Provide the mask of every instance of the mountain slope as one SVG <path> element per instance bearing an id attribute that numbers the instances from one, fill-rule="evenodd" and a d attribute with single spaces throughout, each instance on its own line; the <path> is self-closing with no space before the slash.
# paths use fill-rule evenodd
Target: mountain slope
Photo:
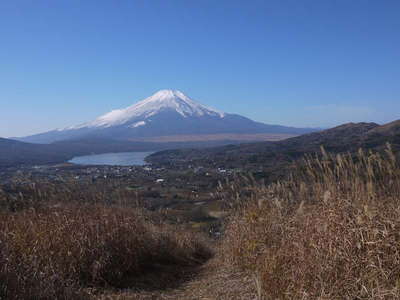
<path id="1" fill-rule="evenodd" d="M 335 153 L 356 151 L 360 148 L 382 150 L 386 145 L 386 143 L 391 143 L 396 151 L 400 149 L 400 120 L 381 126 L 375 123 L 349 123 L 330 129 L 318 132 L 307 134 L 277 142 L 267 142 L 226 146 L 206 149 L 193 149 L 171 150 L 155 153 L 149 157 L 149 161 L 158 164 L 169 164 L 176 165 L 180 162 L 190 161 L 191 165 L 213 166 L 217 165 L 223 167 L 231 168 L 240 167 L 253 168 L 257 167 L 264 168 L 275 171 L 292 161 L 302 157 L 306 154 L 314 154 L 320 151 L 322 145 L 327 151 Z"/>
<path id="2" fill-rule="evenodd" d="M 0 138 L 0 167 L 19 165 L 28 164 L 32 165 L 37 164 L 44 164 L 64 161 L 70 158 L 70 155 L 59 148 L 52 145 L 43 145 L 31 144 L 8 139 Z"/>
<path id="3" fill-rule="evenodd" d="M 112 111 L 92 121 L 76 126 L 69 127 L 18 139 L 25 142 L 42 143 L 51 143 L 57 141 L 76 139 L 94 138 L 128 140 L 144 140 L 148 138 L 172 136 L 188 135 L 233 134 L 259 134 L 263 133 L 276 134 L 287 134 L 296 135 L 314 131 L 309 129 L 294 128 L 276 125 L 269 125 L 253 121 L 245 117 L 239 115 L 223 113 L 195 102 L 180 91 L 162 90 L 150 97 L 127 108 Z"/>

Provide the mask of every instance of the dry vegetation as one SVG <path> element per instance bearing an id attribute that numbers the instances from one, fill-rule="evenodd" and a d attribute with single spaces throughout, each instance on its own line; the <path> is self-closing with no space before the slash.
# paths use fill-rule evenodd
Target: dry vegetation
<path id="1" fill-rule="evenodd" d="M 384 155 L 359 152 L 357 156 L 347 155 L 330 155 L 324 152 L 321 158 L 308 158 L 299 166 L 298 171 L 290 180 L 267 186 L 254 186 L 251 200 L 238 209 L 227 227 L 226 237 L 221 253 L 226 264 L 235 266 L 253 275 L 259 299 L 400 299 L 400 168 L 395 156 L 389 147 Z"/>
<path id="2" fill-rule="evenodd" d="M 63 201 L 53 195 L 54 200 L 43 204 L 43 192 L 28 200 L 21 196 L 8 206 L 11 210 L 0 215 L 0 299 L 189 299 L 256 299 L 260 300 L 293 299 L 400 299 L 400 165 L 389 146 L 384 154 L 361 151 L 357 154 L 331 155 L 322 150 L 322 155 L 306 158 L 297 165 L 289 179 L 269 185 L 256 183 L 251 179 L 242 178 L 228 187 L 224 185 L 218 197 L 225 197 L 232 213 L 226 222 L 225 235 L 218 244 L 216 257 L 200 267 L 211 255 L 208 244 L 198 235 L 184 231 L 182 226 L 169 225 L 162 215 L 143 210 L 126 200 L 133 195 L 124 195 L 117 201 L 90 199 L 81 205 L 68 196 Z M 200 268 L 200 273 L 190 273 Z"/>
<path id="3" fill-rule="evenodd" d="M 16 213 L 0 214 L 0 299 L 90 299 L 92 294 L 101 288 L 148 288 L 168 285 L 167 280 L 177 281 L 183 269 L 195 266 L 209 258 L 210 252 L 198 238 L 194 238 L 191 233 L 179 232 L 170 225 L 155 224 L 141 210 L 133 209 L 90 205 L 40 209 L 38 210 L 31 209 Z M 168 272 L 168 276 L 159 276 L 156 281 L 145 282 L 145 274 Z"/>

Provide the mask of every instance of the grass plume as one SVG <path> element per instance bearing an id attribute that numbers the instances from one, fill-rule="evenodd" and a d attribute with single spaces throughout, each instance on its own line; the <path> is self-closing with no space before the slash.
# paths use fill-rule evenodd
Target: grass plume
<path id="1" fill-rule="evenodd" d="M 253 274 L 260 299 L 400 299 L 400 167 L 395 155 L 388 145 L 385 154 L 359 151 L 357 155 L 344 154 L 340 155 L 331 155 L 322 150 L 322 156 L 308 157 L 299 165 L 290 179 L 267 186 L 253 185 L 250 199 L 238 209 L 227 226 L 226 238 L 222 250 L 225 263 L 236 266 Z"/>

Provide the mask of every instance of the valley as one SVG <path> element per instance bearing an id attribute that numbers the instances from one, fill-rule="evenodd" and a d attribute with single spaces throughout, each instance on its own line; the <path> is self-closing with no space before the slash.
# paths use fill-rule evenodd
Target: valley
<path id="1" fill-rule="evenodd" d="M 83 166 L 67 163 L 62 164 L 0 169 L 0 189 L 6 198 L 0 204 L 5 209 L 12 207 L 23 207 L 35 197 L 35 190 L 40 187 L 40 191 L 57 190 L 52 201 L 61 201 L 67 192 L 72 202 L 79 204 L 96 202 L 110 205 L 139 206 L 152 211 L 163 211 L 168 214 L 173 221 L 208 233 L 211 228 L 216 228 L 220 221 L 215 215 L 223 215 L 223 204 L 216 193 L 219 183 L 232 180 L 241 170 L 227 170 L 220 168 L 204 168 L 188 165 L 184 167 L 172 168 L 166 168 L 155 165 L 133 166 Z M 98 195 L 102 195 L 97 200 Z M 77 200 L 72 200 L 75 196 Z"/>

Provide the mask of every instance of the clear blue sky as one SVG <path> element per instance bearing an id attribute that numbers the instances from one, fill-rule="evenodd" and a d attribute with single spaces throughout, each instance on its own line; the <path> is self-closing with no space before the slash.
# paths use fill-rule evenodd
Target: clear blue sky
<path id="1" fill-rule="evenodd" d="M 382 123 L 400 118 L 400 0 L 392 0 L 201 0 L 1 0 L 0 6 L 0 136 L 21 136 L 89 121 L 112 109 L 125 107 L 150 95 L 160 89 L 178 89 L 202 103 L 227 112 L 238 113 L 266 123 L 299 126 L 313 126 L 326 127 L 350 121 L 373 121 Z"/>

